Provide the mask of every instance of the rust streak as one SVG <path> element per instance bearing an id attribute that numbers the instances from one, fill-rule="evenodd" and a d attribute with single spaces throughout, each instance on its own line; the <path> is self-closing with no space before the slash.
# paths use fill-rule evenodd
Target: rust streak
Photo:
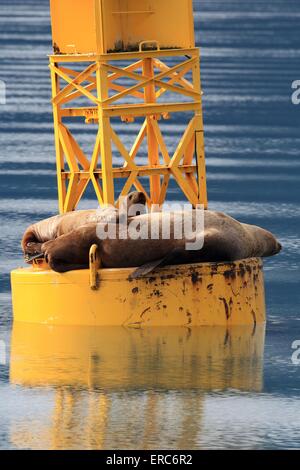
<path id="1" fill-rule="evenodd" d="M 220 300 L 223 302 L 225 311 L 226 318 L 228 321 L 230 317 L 230 313 L 228 304 L 225 298 L 223 297 L 219 297 L 219 301 Z"/>
<path id="2" fill-rule="evenodd" d="M 253 309 L 252 309 L 251 313 L 253 318 L 255 329 L 257 324 L 256 314 Z"/>

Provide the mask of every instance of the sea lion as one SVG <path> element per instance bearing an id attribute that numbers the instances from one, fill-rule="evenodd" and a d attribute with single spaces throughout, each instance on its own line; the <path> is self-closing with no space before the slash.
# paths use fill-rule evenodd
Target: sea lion
<path id="1" fill-rule="evenodd" d="M 63 214 L 54 216 L 31 225 L 26 231 L 23 237 L 21 244 L 27 262 L 31 257 L 40 256 L 42 243 L 55 239 L 83 225 L 92 223 L 107 222 L 113 220 L 118 222 L 126 212 L 130 212 L 130 208 L 136 205 L 145 207 L 146 199 L 144 193 L 135 191 L 129 194 L 123 199 L 118 210 L 113 206 L 92 210 L 82 210 L 70 212 Z"/>
<path id="2" fill-rule="evenodd" d="M 99 239 L 99 227 L 104 230 L 108 224 L 88 224 L 56 239 L 45 243 L 41 247 L 47 261 L 53 270 L 59 272 L 66 272 L 71 270 L 87 268 L 89 261 L 89 249 L 93 244 L 97 244 L 103 268 L 116 268 L 137 267 L 131 278 L 140 277 L 149 273 L 159 266 L 200 262 L 219 262 L 232 261 L 252 257 L 265 257 L 274 255 L 280 252 L 282 246 L 271 233 L 259 227 L 242 223 L 220 212 L 204 211 L 204 227 L 202 235 L 204 240 L 203 246 L 195 250 L 187 250 L 185 246 L 199 235 L 194 233 L 193 228 L 180 239 L 176 239 L 174 224 L 176 213 L 170 215 L 170 235 L 169 239 L 160 238 L 156 239 L 151 238 L 151 224 L 158 224 L 161 228 L 165 215 L 164 213 L 154 213 L 142 215 L 133 218 L 134 223 L 147 224 L 149 239 L 140 238 L 136 239 L 132 238 L 129 232 L 129 225 L 122 227 L 122 231 L 117 231 L 117 239 Z M 190 211 L 192 219 L 196 211 Z"/>

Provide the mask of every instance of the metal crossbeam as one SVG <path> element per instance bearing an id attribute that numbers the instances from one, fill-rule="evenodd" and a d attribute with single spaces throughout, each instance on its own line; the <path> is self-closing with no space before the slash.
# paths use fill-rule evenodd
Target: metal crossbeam
<path id="1" fill-rule="evenodd" d="M 145 194 L 148 204 L 157 203 L 162 205 L 167 195 L 170 182 L 174 179 L 183 193 L 193 205 L 201 203 L 207 206 L 205 164 L 200 79 L 198 78 L 199 64 L 198 52 L 193 49 L 189 58 L 171 67 L 163 62 L 160 54 L 132 54 L 137 60 L 124 67 L 111 63 L 106 56 L 93 61 L 84 56 L 72 55 L 72 62 L 91 62 L 81 71 L 71 69 L 69 56 L 65 62 L 52 55 L 50 62 L 57 162 L 60 211 L 64 212 L 76 209 L 89 183 L 93 185 L 99 204 L 118 203 L 115 193 L 114 182 L 116 178 L 125 180 L 118 196 L 127 195 L 133 187 Z M 175 150 L 171 155 L 160 127 L 160 118 L 167 119 L 173 113 L 188 113 L 194 113 Z M 79 118 L 84 117 L 86 122 L 93 122 L 99 126 L 91 156 L 85 154 L 68 127 L 65 118 Z M 122 121 L 130 122 L 141 117 L 145 118 L 130 149 L 127 148 L 111 125 L 111 118 L 120 117 Z M 138 159 L 141 147 L 147 137 L 149 165 L 140 165 Z M 168 100 L 157 102 L 164 94 L 173 94 L 190 98 L 185 101 L 172 102 Z M 116 151 L 125 163 L 117 168 L 111 164 Z M 77 100 L 83 97 L 91 101 L 91 106 L 77 106 Z M 150 193 L 147 192 L 139 178 L 150 178 Z M 120 102 L 130 96 L 139 100 L 139 103 Z M 192 72 L 192 81 L 185 79 L 187 72 Z M 132 82 L 126 87 L 126 79 Z M 176 51 L 175 57 L 181 55 Z"/>

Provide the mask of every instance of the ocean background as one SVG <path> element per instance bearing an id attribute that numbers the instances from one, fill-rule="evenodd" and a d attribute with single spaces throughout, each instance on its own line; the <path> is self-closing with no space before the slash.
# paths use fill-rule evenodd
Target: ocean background
<path id="1" fill-rule="evenodd" d="M 153 371 L 152 356 L 140 337 L 133 339 L 144 358 L 145 381 L 140 387 L 116 374 L 115 388 L 100 382 L 93 387 L 86 387 L 79 381 L 65 381 L 62 387 L 53 382 L 17 383 L 12 379 L 10 362 L 12 319 L 10 288 L 10 271 L 23 264 L 20 241 L 23 232 L 30 223 L 54 214 L 57 210 L 57 194 L 50 83 L 47 54 L 51 53 L 51 37 L 48 0 L 0 0 L 0 80 L 5 81 L 7 103 L 0 105 L 0 440 L 0 449 L 43 448 L 210 448 L 300 448 L 300 366 L 292 362 L 292 343 L 300 338 L 300 180 L 300 107 L 292 104 L 292 82 L 300 79 L 300 2 L 296 0 L 202 0 L 194 2 L 197 45 L 201 46 L 201 66 L 204 112 L 208 191 L 210 208 L 223 211 L 243 222 L 260 225 L 273 232 L 284 246 L 279 256 L 265 261 L 265 279 L 268 320 L 265 339 L 261 336 L 260 345 L 265 348 L 258 361 L 247 370 L 253 375 L 255 386 L 247 382 L 235 384 L 226 376 L 221 382 L 211 379 L 211 364 L 202 361 L 201 367 L 192 370 L 203 378 L 189 388 L 169 371 L 168 380 L 162 385 Z M 64 437 L 58 433 L 53 439 L 53 411 L 65 401 L 63 408 L 71 414 L 63 419 Z M 184 130 L 184 123 L 180 117 L 175 117 L 164 125 L 170 142 Z M 134 124 L 124 128 L 122 138 L 126 144 L 137 129 Z M 80 136 L 86 146 L 94 128 L 86 126 Z M 95 207 L 94 195 L 90 192 L 82 207 Z M 88 406 L 90 410 L 89 418 L 84 414 L 89 432 L 81 426 L 81 417 Z M 173 201 L 180 200 L 180 193 L 174 190 L 169 197 Z M 218 373 L 224 364 L 221 357 L 215 357 Z M 153 422 L 153 413 L 145 413 L 153 403 L 157 419 Z M 233 372 L 238 376 L 243 370 L 243 360 Z M 55 367 L 55 362 L 48 358 L 43 367 Z M 104 412 L 97 422 L 93 420 L 100 408 Z M 34 365 L 38 358 L 31 356 L 28 361 Z M 231 365 L 239 354 L 238 350 L 233 353 Z M 65 364 L 63 356 L 57 359 L 59 365 Z M 202 337 L 203 333 L 195 331 L 192 335 Z"/>

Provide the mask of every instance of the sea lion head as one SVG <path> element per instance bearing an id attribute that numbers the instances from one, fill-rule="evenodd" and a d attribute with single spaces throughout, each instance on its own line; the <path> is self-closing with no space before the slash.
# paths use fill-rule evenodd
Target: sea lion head
<path id="1" fill-rule="evenodd" d="M 276 255 L 282 250 L 282 246 L 280 243 L 272 233 L 260 227 L 252 225 L 243 224 L 246 230 L 246 233 L 250 233 L 252 237 L 253 242 L 253 246 L 252 248 L 253 252 L 252 256 L 267 257 Z"/>
<path id="2" fill-rule="evenodd" d="M 147 205 L 146 204 L 146 197 L 144 193 L 142 192 L 135 191 L 130 193 L 129 193 L 127 197 L 127 203 L 128 207 L 130 207 L 135 204 Z"/>
<path id="3" fill-rule="evenodd" d="M 125 214 L 131 217 L 134 216 L 140 215 L 146 213 L 146 202 L 147 202 L 145 194 L 142 192 L 135 191 L 130 193 L 124 198 L 123 199 L 120 204 L 119 211 L 120 216 L 124 215 Z"/>
<path id="4" fill-rule="evenodd" d="M 24 256 L 25 262 L 30 264 L 31 263 L 31 259 L 41 253 L 41 248 L 42 244 L 38 239 L 34 230 L 30 227 L 25 233 L 22 239 L 21 245 Z"/>
<path id="5" fill-rule="evenodd" d="M 266 249 L 265 254 L 266 257 L 277 255 L 282 250 L 282 246 L 280 242 L 276 239 L 272 233 L 265 230 Z"/>

